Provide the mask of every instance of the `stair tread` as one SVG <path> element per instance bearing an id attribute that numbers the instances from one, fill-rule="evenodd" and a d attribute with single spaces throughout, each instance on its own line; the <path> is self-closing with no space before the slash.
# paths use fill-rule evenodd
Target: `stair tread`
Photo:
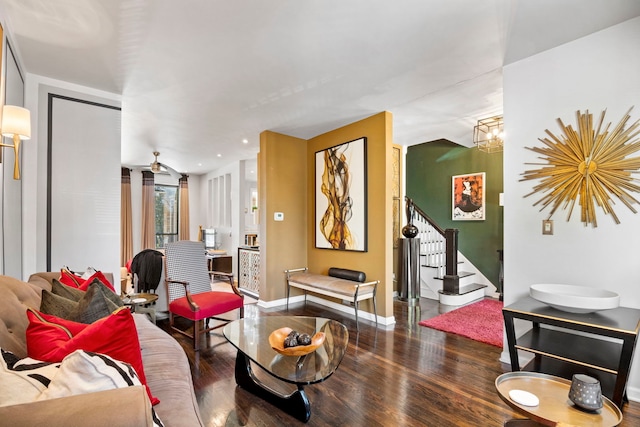
<path id="1" fill-rule="evenodd" d="M 458 271 L 458 276 L 459 278 L 463 278 L 475 275 L 475 273 L 473 272 Z M 434 279 L 439 280 L 444 280 L 444 277 L 434 277 Z"/>

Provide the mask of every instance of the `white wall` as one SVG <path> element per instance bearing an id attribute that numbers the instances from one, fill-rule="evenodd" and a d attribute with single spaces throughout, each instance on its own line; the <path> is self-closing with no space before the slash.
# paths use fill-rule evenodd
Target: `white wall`
<path id="1" fill-rule="evenodd" d="M 13 173 L 15 156 L 13 150 L 9 148 L 2 148 L 2 162 L 0 166 L 0 184 L 2 191 L 0 198 L 1 205 L 0 220 L 0 270 L 2 274 L 18 278 L 22 277 L 22 235 L 23 231 L 22 222 L 22 180 L 13 180 Z M 4 73 L 4 101 L 6 105 L 24 106 L 24 79 L 12 53 L 14 49 L 11 41 L 7 38 L 3 48 L 3 64 L 2 69 Z M 6 144 L 13 143 L 10 138 L 4 137 L 2 141 Z"/>
<path id="2" fill-rule="evenodd" d="M 504 70 L 504 113 L 507 142 L 504 151 L 504 194 L 505 304 L 509 304 L 528 294 L 529 286 L 536 283 L 565 283 L 612 290 L 620 294 L 622 306 L 640 308 L 640 246 L 637 242 L 640 232 L 640 214 L 634 214 L 621 203 L 615 204 L 615 211 L 622 223 L 617 226 L 611 217 L 598 210 L 598 227 L 584 226 L 580 221 L 580 211 L 575 208 L 570 221 L 566 222 L 567 210 L 554 213 L 554 236 L 541 235 L 541 221 L 548 217 L 549 209 L 540 212 L 540 208 L 532 206 L 541 196 L 535 195 L 524 198 L 538 181 L 519 182 L 523 171 L 540 167 L 524 165 L 528 162 L 540 162 L 535 153 L 522 147 L 542 146 L 537 138 L 545 138 L 545 128 L 556 134 L 561 134 L 556 117 L 576 128 L 575 111 L 588 109 L 596 117 L 607 108 L 606 120 L 616 125 L 624 113 L 634 104 L 631 123 L 640 117 L 640 17 L 507 66 Z M 640 352 L 636 350 L 628 391 L 630 399 L 640 400 Z"/>
<path id="3" fill-rule="evenodd" d="M 204 228 L 215 228 L 218 233 L 218 237 L 220 245 L 220 249 L 226 250 L 227 254 L 232 256 L 233 273 L 237 278 L 237 252 L 238 246 L 244 244 L 244 212 L 245 172 L 245 161 L 234 162 L 200 177 L 200 197 L 201 203 L 199 217 L 201 220 L 200 224 Z M 231 175 L 231 227 L 225 227 L 216 226 L 212 221 L 212 213 L 213 203 L 210 199 L 209 190 L 209 180 L 225 175 L 227 174 Z"/>

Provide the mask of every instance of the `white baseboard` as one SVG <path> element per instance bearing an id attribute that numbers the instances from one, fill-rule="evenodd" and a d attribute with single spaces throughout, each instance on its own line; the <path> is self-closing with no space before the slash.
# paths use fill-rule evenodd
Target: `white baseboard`
<path id="1" fill-rule="evenodd" d="M 354 307 L 329 301 L 313 295 L 307 295 L 307 300 L 330 308 L 337 311 L 344 313 L 355 319 Z M 257 304 L 263 308 L 286 307 L 286 298 L 283 299 L 268 301 L 259 300 Z M 396 324 L 395 316 L 385 317 L 378 315 L 378 327 L 383 326 L 385 329 Z M 375 323 L 375 314 L 359 310 L 358 313 L 358 318 L 369 320 Z M 300 302 L 304 302 L 304 295 L 299 295 L 289 298 L 289 304 Z"/>

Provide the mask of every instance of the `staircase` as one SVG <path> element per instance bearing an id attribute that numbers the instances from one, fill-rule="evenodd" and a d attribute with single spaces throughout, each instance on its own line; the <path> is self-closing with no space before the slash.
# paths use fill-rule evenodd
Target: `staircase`
<path id="1" fill-rule="evenodd" d="M 420 238 L 421 292 L 421 297 L 439 300 L 440 304 L 455 306 L 459 306 L 484 297 L 491 284 L 457 249 L 458 229 L 442 229 L 410 199 L 406 197 L 407 205 L 412 205 L 413 223 L 418 229 L 418 234 L 415 238 Z"/>

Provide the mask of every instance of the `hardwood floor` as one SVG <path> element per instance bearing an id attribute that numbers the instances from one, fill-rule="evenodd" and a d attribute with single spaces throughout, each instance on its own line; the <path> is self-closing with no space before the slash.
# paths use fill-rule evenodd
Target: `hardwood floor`
<path id="1" fill-rule="evenodd" d="M 362 321 L 357 335 L 354 319 L 311 302 L 292 304 L 288 312 L 249 305 L 245 306 L 245 317 L 277 315 L 305 315 L 332 318 L 340 321 L 348 327 L 350 335 L 348 350 L 338 370 L 327 381 L 304 388 L 311 403 L 311 417 L 307 426 L 501 426 L 510 419 L 522 418 L 501 400 L 494 387 L 494 379 L 510 369 L 499 361 L 501 349 L 462 337 L 419 326 L 418 321 L 439 314 L 440 307 L 436 301 L 422 299 L 420 307 L 410 308 L 403 302 L 394 302 L 396 325 L 392 330 L 377 329 L 372 322 Z M 234 375 L 235 350 L 218 331 L 206 338 L 209 347 L 195 355 L 188 340 L 176 333 L 171 334 L 182 344 L 190 360 L 195 388 L 203 421 L 209 427 L 228 426 L 290 426 L 306 425 L 235 385 Z M 640 403 L 625 404 L 622 426 L 640 426 Z M 168 331 L 168 323 L 165 319 L 158 324 Z"/>

